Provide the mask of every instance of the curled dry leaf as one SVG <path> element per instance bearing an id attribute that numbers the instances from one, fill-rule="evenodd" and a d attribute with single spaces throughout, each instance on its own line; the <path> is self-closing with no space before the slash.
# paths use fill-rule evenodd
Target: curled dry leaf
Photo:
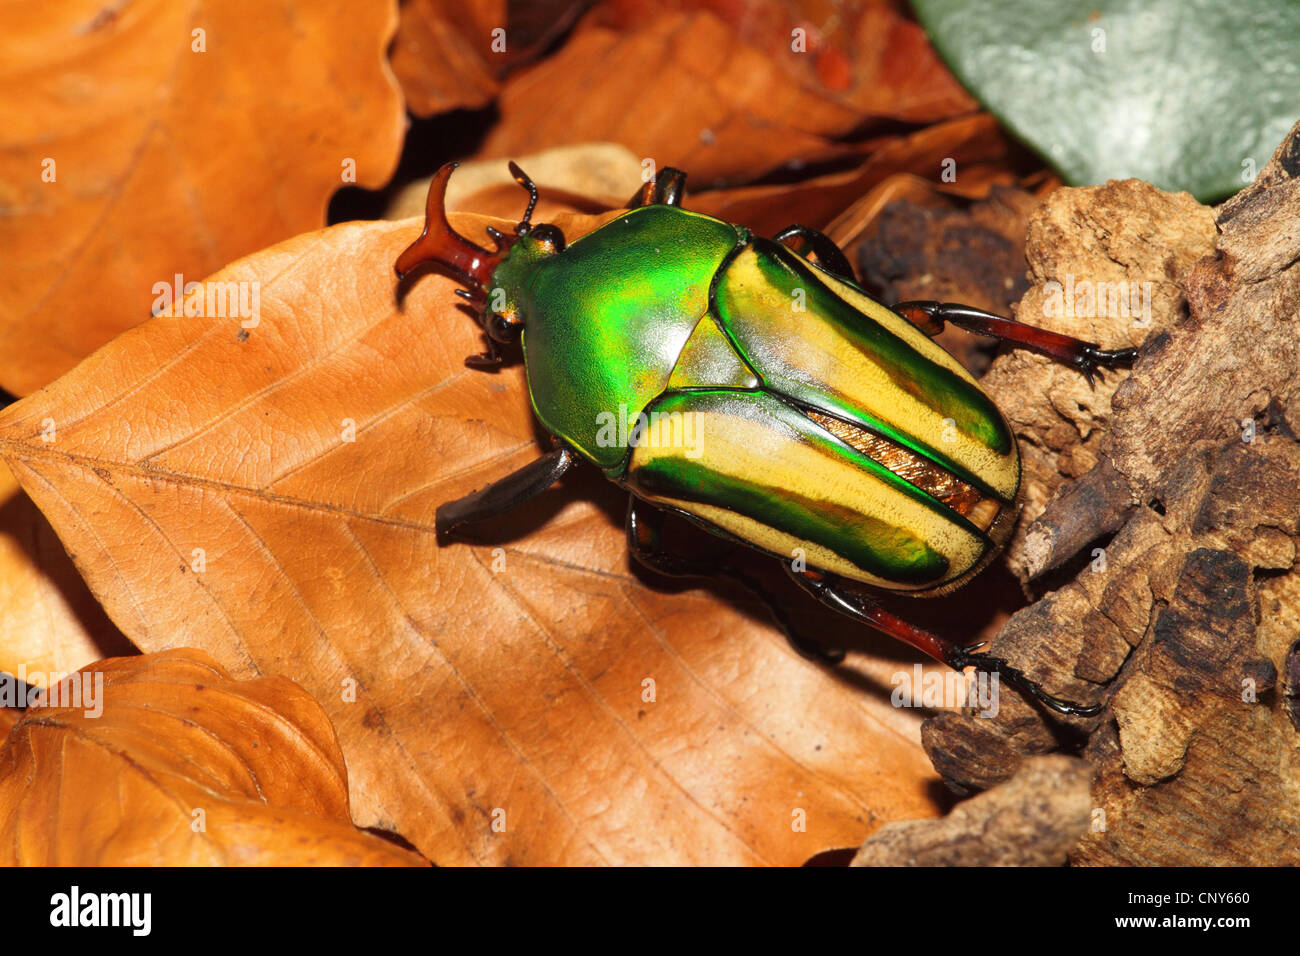
<path id="1" fill-rule="evenodd" d="M 737 38 L 766 57 L 788 81 L 818 93 L 819 97 L 856 110 L 860 123 L 883 117 L 913 123 L 927 123 L 974 109 L 975 102 L 944 68 L 924 33 L 911 19 L 908 4 L 896 0 L 665 0 L 605 0 L 592 17 L 593 21 L 625 32 L 639 29 L 668 12 L 706 10 L 722 21 Z"/>
<path id="2" fill-rule="evenodd" d="M 391 64 L 412 113 L 424 117 L 455 109 L 477 109 L 491 101 L 499 88 L 498 65 L 503 56 L 492 52 L 493 30 L 506 27 L 506 0 L 403 0 L 400 7 L 400 19 L 391 54 Z"/>
<path id="3" fill-rule="evenodd" d="M 789 4 L 755 1 L 742 4 L 628 3 L 598 6 L 581 21 L 563 47 L 553 56 L 508 78 L 499 98 L 500 119 L 478 155 L 485 157 L 508 157 L 563 143 L 605 139 L 621 143 L 640 156 L 688 170 L 700 186 L 719 180 L 747 181 L 796 160 L 806 164 L 853 156 L 854 148 L 835 141 L 878 120 L 932 122 L 975 110 L 975 103 L 945 70 L 916 24 L 905 19 L 894 2 L 852 3 L 836 17 L 819 4 Z M 800 51 L 792 30 L 805 29 L 807 53 Z"/>
<path id="4" fill-rule="evenodd" d="M 484 347 L 476 326 L 459 310 L 451 281 L 431 275 L 415 284 L 399 310 L 391 264 L 420 229 L 409 221 L 342 225 L 281 244 L 224 269 L 213 280 L 262 282 L 260 322 L 246 331 L 235 321 L 157 318 L 118 338 L 51 387 L 0 413 L 0 451 L 53 523 L 112 617 L 142 649 L 199 645 L 237 675 L 282 674 L 299 682 L 326 707 L 347 755 L 356 821 L 400 833 L 437 863 L 800 863 L 825 849 L 852 845 L 886 820 L 933 815 L 932 774 L 916 738 L 916 712 L 891 707 L 888 660 L 877 671 L 833 673 L 798 658 L 756 603 L 722 601 L 712 590 L 655 591 L 629 570 L 617 489 L 586 472 L 503 520 L 499 544 L 437 546 L 434 508 L 539 456 L 538 442 L 519 365 L 491 374 L 465 369 L 462 359 Z M 452 214 L 461 233 L 478 237 L 489 220 Z M 568 216 L 557 223 L 574 237 L 602 220 Z M 57 441 L 41 441 L 40 422 L 57 421 Z"/>
<path id="5" fill-rule="evenodd" d="M 0 462 L 0 622 L 0 671 L 17 677 L 31 687 L 45 687 L 80 668 L 103 657 L 132 654 L 131 642 L 113 625 L 86 586 L 46 518 L 19 486 L 9 469 Z"/>
<path id="6" fill-rule="evenodd" d="M 932 171 L 936 178 L 942 174 L 945 161 L 951 161 L 961 187 L 959 194 L 973 197 L 985 194 L 992 183 L 1015 181 L 1007 166 L 1011 146 L 989 114 L 974 114 L 934 125 L 902 137 L 891 139 L 865 150 L 866 158 L 856 169 L 829 173 L 789 185 L 760 185 L 713 191 L 690 196 L 688 203 L 693 209 L 748 226 L 762 234 L 771 234 L 795 222 L 825 230 L 853 204 L 891 176 L 906 170 Z M 834 238 L 844 243 L 856 238 L 840 229 Z"/>
<path id="7" fill-rule="evenodd" d="M 557 147 L 532 154 L 511 157 L 539 187 L 540 197 L 533 219 L 543 223 L 559 212 L 597 212 L 623 205 L 642 182 L 645 169 L 639 159 L 625 147 L 612 143 L 584 143 Z M 447 185 L 445 208 L 517 220 L 523 211 L 526 195 L 512 177 L 506 160 L 498 158 L 461 163 Z M 424 217 L 431 176 L 404 185 L 386 209 L 384 219 Z"/>
<path id="8" fill-rule="evenodd" d="M 236 682 L 205 653 L 188 649 L 125 659 L 108 659 L 75 675 L 46 706 L 31 708 L 12 728 L 0 752 L 0 844 L 5 865 L 84 866 L 119 865 L 422 865 L 425 861 L 383 839 L 357 830 L 348 817 L 347 771 L 332 727 L 319 705 L 291 681 L 280 677 Z M 76 697 L 68 692 L 73 681 L 80 682 Z"/>
<path id="9" fill-rule="evenodd" d="M 477 109 L 488 104 L 499 90 L 502 75 L 543 55 L 595 0 L 530 0 L 526 3 L 508 3 L 503 0 L 402 0 L 400 20 L 390 59 L 412 113 L 423 118 L 455 109 Z"/>
<path id="10" fill-rule="evenodd" d="M 0 19 L 0 388 L 22 395 L 48 383 L 114 335 L 144 319 L 157 302 L 155 284 L 197 280 L 237 257 L 323 223 L 330 194 L 349 181 L 377 188 L 392 174 L 405 132 L 401 98 L 384 56 L 396 22 L 395 3 L 297 2 L 105 4 L 98 0 L 77 0 L 58 4 L 6 4 Z"/>

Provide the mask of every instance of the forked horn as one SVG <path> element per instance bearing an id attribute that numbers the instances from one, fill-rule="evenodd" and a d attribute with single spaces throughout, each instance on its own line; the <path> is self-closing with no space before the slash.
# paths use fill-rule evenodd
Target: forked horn
<path id="1" fill-rule="evenodd" d="M 482 294 L 489 284 L 493 272 L 502 259 L 504 251 L 512 241 L 495 230 L 488 231 L 497 246 L 495 251 L 486 250 L 455 232 L 446 218 L 445 209 L 445 197 L 448 180 L 459 163 L 451 162 L 441 167 L 432 179 L 427 197 L 425 226 L 419 238 L 403 251 L 396 261 L 395 269 L 399 279 L 403 279 L 425 262 L 435 262 L 452 271 L 472 285 L 475 293 Z"/>

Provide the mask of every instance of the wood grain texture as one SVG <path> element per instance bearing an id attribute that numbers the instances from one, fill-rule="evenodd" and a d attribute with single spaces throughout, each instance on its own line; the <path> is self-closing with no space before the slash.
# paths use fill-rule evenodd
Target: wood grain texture
<path id="1" fill-rule="evenodd" d="M 1004 625 L 992 648 L 1110 702 L 1100 719 L 1074 723 L 1096 774 L 1092 796 L 1104 822 L 1077 845 L 1070 858 L 1079 864 L 1294 864 L 1299 862 L 1300 737 L 1294 710 L 1298 598 L 1296 543 L 1300 536 L 1300 447 L 1293 426 L 1300 411 L 1300 341 L 1294 319 L 1300 311 L 1299 126 L 1253 185 L 1213 212 L 1214 251 L 1195 259 L 1193 245 L 1204 241 L 1206 216 L 1181 197 L 1160 197 L 1148 187 L 1120 184 L 1063 192 L 1047 200 L 1045 217 L 1075 224 L 1073 229 L 1030 230 L 1029 259 L 1086 277 L 1096 249 L 1129 274 L 1142 267 L 1157 285 L 1158 322 L 1131 375 L 1118 387 L 1076 404 L 1074 392 L 1057 391 L 1058 439 L 1036 443 L 1057 475 L 1081 474 L 1082 493 L 1056 478 L 1044 485 L 1065 485 L 1026 536 L 1039 553 L 1020 567 L 1051 572 L 1052 591 Z M 927 749 L 950 784 L 967 790 L 1007 780 L 1023 760 L 1058 743 L 1040 714 L 1009 700 L 995 720 L 941 714 L 923 728 Z M 1148 248 L 1138 260 L 1113 250 L 1114 237 L 1128 234 Z M 1142 228 L 1144 214 L 1167 210 L 1159 227 Z"/>

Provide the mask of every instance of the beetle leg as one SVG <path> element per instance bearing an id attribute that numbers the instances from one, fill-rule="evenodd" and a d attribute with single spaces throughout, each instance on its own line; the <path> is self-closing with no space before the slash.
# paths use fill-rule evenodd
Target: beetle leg
<path id="1" fill-rule="evenodd" d="M 773 240 L 782 244 L 794 252 L 807 258 L 805 248 L 816 254 L 818 264 L 826 271 L 846 281 L 856 284 L 857 280 L 850 263 L 845 255 L 831 239 L 819 231 L 808 227 L 796 224 L 788 227 L 775 235 Z"/>
<path id="2" fill-rule="evenodd" d="M 1071 716 L 1090 717 L 1100 713 L 1101 705 L 1083 705 L 1051 695 L 1036 682 L 1001 658 L 976 652 L 981 645 L 966 647 L 918 627 L 891 613 L 861 594 L 840 587 L 833 575 L 812 569 L 796 572 L 787 566 L 787 572 L 798 585 L 826 606 L 869 625 L 920 650 L 935 659 L 959 671 L 971 665 L 982 671 L 996 673 L 1009 684 L 1058 713 Z"/>
<path id="3" fill-rule="evenodd" d="M 561 447 L 508 475 L 459 499 L 439 505 L 435 518 L 436 531 L 439 538 L 465 525 L 481 521 L 506 512 L 540 494 L 561 478 L 578 459 L 568 448 Z"/>
<path id="4" fill-rule="evenodd" d="M 725 563 L 721 564 L 715 559 L 686 554 L 663 547 L 663 528 L 667 512 L 632 495 L 629 500 L 626 528 L 629 551 L 643 565 L 653 571 L 667 576 L 712 578 L 726 576 L 738 581 L 766 605 L 793 648 L 801 655 L 817 662 L 830 665 L 839 663 L 845 656 L 843 650 L 826 648 L 797 629 L 790 613 L 776 601 L 755 577 Z"/>
<path id="5" fill-rule="evenodd" d="M 631 495 L 629 499 L 626 520 L 626 532 L 629 551 L 643 565 L 660 574 L 677 577 L 708 577 L 718 574 L 720 570 L 717 560 L 709 560 L 665 548 L 663 543 L 664 511 Z"/>
<path id="6" fill-rule="evenodd" d="M 490 370 L 501 367 L 504 361 L 504 357 L 499 350 L 495 341 L 485 334 L 484 336 L 487 347 L 485 351 L 466 357 L 463 362 L 469 368 Z"/>
<path id="7" fill-rule="evenodd" d="M 1093 375 L 1103 368 L 1131 367 L 1138 351 L 1134 348 L 1107 350 L 1089 342 L 999 316 L 965 305 L 932 301 L 911 301 L 896 304 L 892 309 L 931 337 L 941 331 L 946 321 L 968 331 L 991 336 L 1038 353 L 1078 369 L 1093 385 Z"/>
<path id="8" fill-rule="evenodd" d="M 626 204 L 629 209 L 647 205 L 661 204 L 680 207 L 687 173 L 674 167 L 666 167 L 659 171 L 653 181 L 646 182 Z"/>

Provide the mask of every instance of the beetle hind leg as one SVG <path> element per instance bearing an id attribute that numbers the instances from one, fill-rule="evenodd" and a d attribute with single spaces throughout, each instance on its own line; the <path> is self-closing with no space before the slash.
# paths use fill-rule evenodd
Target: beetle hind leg
<path id="1" fill-rule="evenodd" d="M 954 646 L 950 660 L 943 662 L 959 671 L 970 665 L 986 673 L 996 673 L 1014 687 L 1028 694 L 1054 711 L 1063 715 L 1083 717 L 1093 717 L 1098 715 L 1102 709 L 1100 704 L 1084 705 L 1055 696 L 1045 691 L 1042 686 L 1028 677 L 1020 670 L 1003 659 L 977 651 L 987 642 L 969 646 Z"/>
<path id="2" fill-rule="evenodd" d="M 1041 354 L 1077 369 L 1093 384 L 1094 375 L 1104 368 L 1130 368 L 1137 354 L 1136 348 L 1102 349 L 1096 344 L 992 314 L 966 305 L 933 301 L 911 301 L 896 304 L 892 309 L 929 336 L 939 334 L 946 321 L 973 333 L 988 335 Z"/>
<path id="3" fill-rule="evenodd" d="M 836 578 L 828 573 L 811 569 L 801 572 L 794 571 L 786 565 L 787 572 L 796 583 L 808 593 L 830 608 L 864 623 L 920 650 L 959 672 L 969 665 L 988 673 L 997 673 L 1002 680 L 1056 712 L 1068 716 L 1091 717 L 1101 712 L 1100 704 L 1083 705 L 1049 694 L 1036 682 L 1001 658 L 978 652 L 979 645 L 966 647 L 918 627 L 895 615 L 859 593 L 840 587 Z"/>
<path id="4" fill-rule="evenodd" d="M 627 515 L 627 536 L 629 551 L 642 565 L 665 576 L 713 578 L 725 576 L 737 581 L 764 603 L 794 650 L 806 658 L 827 665 L 839 664 L 846 654 L 841 649 L 827 648 L 800 631 L 794 620 L 794 615 L 763 587 L 761 582 L 742 570 L 711 559 L 675 551 L 664 546 L 663 529 L 666 511 L 631 495 Z"/>
<path id="5" fill-rule="evenodd" d="M 857 280 L 851 265 L 842 251 L 829 237 L 817 230 L 804 226 L 795 224 L 790 226 L 773 236 L 773 240 L 784 245 L 792 251 L 806 258 L 808 250 L 816 255 L 818 265 L 826 271 L 845 281 L 856 284 Z"/>

